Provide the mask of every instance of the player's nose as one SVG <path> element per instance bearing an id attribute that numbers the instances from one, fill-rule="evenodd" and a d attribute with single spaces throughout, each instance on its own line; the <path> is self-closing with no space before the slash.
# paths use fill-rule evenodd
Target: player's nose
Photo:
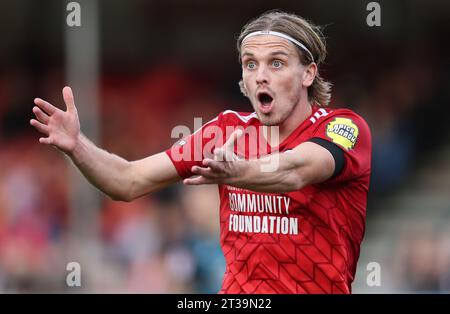
<path id="1" fill-rule="evenodd" d="M 258 85 L 265 84 L 269 84 L 270 82 L 270 75 L 268 70 L 267 67 L 263 66 L 260 66 L 258 69 L 256 77 L 256 82 Z"/>

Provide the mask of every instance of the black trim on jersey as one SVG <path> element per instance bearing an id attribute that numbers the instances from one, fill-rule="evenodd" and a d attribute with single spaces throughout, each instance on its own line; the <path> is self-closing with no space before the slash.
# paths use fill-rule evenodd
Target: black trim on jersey
<path id="1" fill-rule="evenodd" d="M 331 178 L 333 178 L 339 175 L 342 171 L 345 165 L 345 159 L 343 150 L 340 147 L 333 143 L 329 141 L 319 138 L 315 137 L 308 140 L 310 142 L 312 142 L 321 146 L 329 151 L 332 155 L 335 161 L 335 167 L 334 172 Z"/>

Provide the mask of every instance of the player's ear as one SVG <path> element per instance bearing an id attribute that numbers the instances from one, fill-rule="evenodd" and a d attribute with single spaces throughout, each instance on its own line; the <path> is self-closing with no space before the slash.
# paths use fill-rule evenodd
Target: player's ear
<path id="1" fill-rule="evenodd" d="M 314 62 L 310 64 L 306 66 L 305 65 L 305 69 L 303 73 L 303 82 L 302 84 L 304 87 L 308 87 L 312 85 L 316 76 L 317 72 L 317 66 Z"/>
<path id="2" fill-rule="evenodd" d="M 245 96 L 248 97 L 247 89 L 246 88 L 244 83 L 242 79 L 239 81 L 239 85 L 241 93 Z"/>

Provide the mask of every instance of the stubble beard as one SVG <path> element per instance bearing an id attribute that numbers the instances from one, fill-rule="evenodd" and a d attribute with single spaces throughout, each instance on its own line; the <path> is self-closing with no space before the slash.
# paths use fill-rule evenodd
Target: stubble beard
<path id="1" fill-rule="evenodd" d="M 298 105 L 298 102 L 294 102 L 296 103 L 291 107 L 285 111 L 280 113 L 277 116 L 277 113 L 273 111 L 268 114 L 265 114 L 261 113 L 257 110 L 255 105 L 254 108 L 261 123 L 266 126 L 279 126 L 287 119 L 290 117 Z"/>

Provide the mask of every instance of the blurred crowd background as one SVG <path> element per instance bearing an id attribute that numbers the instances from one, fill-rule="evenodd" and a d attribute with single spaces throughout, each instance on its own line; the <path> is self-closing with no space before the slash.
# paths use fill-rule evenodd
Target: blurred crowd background
<path id="1" fill-rule="evenodd" d="M 170 137 L 175 125 L 194 126 L 193 117 L 200 117 L 206 122 L 223 110 L 250 111 L 252 106 L 239 92 L 238 83 L 241 73 L 235 46 L 236 36 L 247 21 L 270 9 L 280 9 L 301 15 L 325 27 L 329 53 L 321 75 L 334 83 L 332 107 L 350 107 L 367 120 L 373 134 L 373 170 L 367 215 L 367 228 L 353 290 L 358 293 L 450 292 L 450 133 L 447 123 L 449 118 L 450 52 L 446 40 L 450 26 L 450 3 L 445 1 L 377 1 L 381 7 L 381 27 L 369 27 L 366 23 L 368 1 L 281 1 L 132 0 L 90 1 L 97 4 L 98 76 L 92 84 L 95 88 L 97 117 L 94 141 L 101 147 L 130 160 L 139 159 L 168 148 L 177 140 Z M 218 241 L 218 198 L 216 186 L 188 188 L 180 184 L 130 203 L 115 202 L 94 189 L 78 194 L 72 191 L 88 184 L 59 151 L 38 143 L 39 134 L 29 124 L 34 97 L 42 97 L 63 109 L 61 88 L 70 83 L 67 73 L 68 53 L 82 56 L 88 47 L 67 45 L 66 1 L 3 0 L 0 6 L 0 292 L 69 292 L 216 293 L 220 287 L 225 265 Z M 83 286 L 72 288 L 66 286 L 66 264 L 72 261 L 80 262 Z M 371 287 L 366 282 L 369 262 L 378 262 L 381 268 L 381 286 Z M 83 18 L 89 5 L 79 0 L 82 27 L 69 32 L 83 31 Z M 82 131 L 92 129 L 91 121 L 80 114 Z M 74 85 L 75 102 L 82 91 Z M 91 65 L 79 64 L 80 71 Z M 85 196 L 96 201 L 83 202 Z"/>

